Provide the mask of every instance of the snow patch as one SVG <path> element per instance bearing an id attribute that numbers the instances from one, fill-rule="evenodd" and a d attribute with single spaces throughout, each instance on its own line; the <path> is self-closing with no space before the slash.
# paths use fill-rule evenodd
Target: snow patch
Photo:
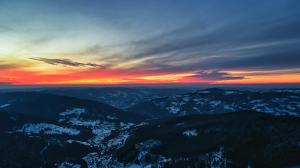
<path id="1" fill-rule="evenodd" d="M 248 103 L 256 104 L 254 103 L 260 103 L 264 101 L 258 99 L 256 100 L 252 100 Z"/>
<path id="2" fill-rule="evenodd" d="M 180 126 L 184 125 L 184 122 L 179 122 L 181 123 L 176 123 L 176 126 Z"/>
<path id="3" fill-rule="evenodd" d="M 107 145 L 109 148 L 114 147 L 118 147 L 118 148 L 122 147 L 125 143 L 128 137 L 129 137 L 129 133 L 127 132 L 123 132 L 121 133 L 115 138 L 109 140 L 107 144 Z"/>
<path id="4" fill-rule="evenodd" d="M 73 115 L 80 116 L 81 114 L 86 112 L 87 111 L 83 108 L 74 108 L 71 110 L 67 110 L 64 112 L 59 113 L 60 116 L 66 116 Z"/>
<path id="5" fill-rule="evenodd" d="M 62 163 L 58 165 L 57 164 L 57 168 L 78 168 L 82 167 L 78 164 L 76 164 L 68 162 L 64 162 Z"/>
<path id="6" fill-rule="evenodd" d="M 177 114 L 180 110 L 180 108 L 172 106 L 170 107 L 168 107 L 169 112 L 173 114 Z"/>
<path id="7" fill-rule="evenodd" d="M 149 125 L 149 122 L 142 122 L 134 126 L 137 127 L 144 126 L 145 125 Z"/>
<path id="8" fill-rule="evenodd" d="M 222 102 L 218 100 L 212 100 L 214 101 L 210 101 L 209 104 L 211 106 L 215 107 L 221 104 Z"/>
<path id="9" fill-rule="evenodd" d="M 191 136 L 198 136 L 198 133 L 196 129 L 191 129 L 193 130 L 187 130 L 183 132 L 182 131 L 182 135 L 190 137 Z"/>
<path id="10" fill-rule="evenodd" d="M 101 160 L 98 154 L 96 153 L 91 153 L 82 158 L 87 164 L 87 168 L 98 168 L 101 162 Z"/>
<path id="11" fill-rule="evenodd" d="M 68 122 L 69 123 L 76 126 L 92 127 L 94 127 L 100 124 L 100 121 L 98 120 L 84 120 L 75 118 L 71 118 Z"/>
<path id="12" fill-rule="evenodd" d="M 81 141 L 76 140 L 72 140 L 70 139 L 66 141 L 68 142 L 66 143 L 76 143 L 81 144 L 87 146 L 91 146 L 89 143 Z"/>
<path id="13" fill-rule="evenodd" d="M 237 93 L 236 91 L 225 91 L 224 93 L 225 95 L 229 95 Z"/>
<path id="14" fill-rule="evenodd" d="M 209 91 L 198 91 L 198 93 L 212 93 Z"/>
<path id="15" fill-rule="evenodd" d="M 5 108 L 11 105 L 12 104 L 2 104 L 4 105 L 0 105 L 0 108 Z"/>
<path id="16" fill-rule="evenodd" d="M 101 123 L 94 128 L 92 128 L 92 133 L 96 136 L 92 138 L 87 141 L 95 146 L 100 145 L 101 145 L 103 140 L 107 137 L 110 136 L 112 131 L 116 129 L 116 127 L 114 123 L 104 122 Z"/>
<path id="17" fill-rule="evenodd" d="M 119 118 L 117 117 L 112 116 L 108 115 L 107 115 L 106 118 L 112 120 L 117 120 Z"/>
<path id="18" fill-rule="evenodd" d="M 52 135 L 54 134 L 75 135 L 81 134 L 79 130 L 63 127 L 57 125 L 46 123 L 40 123 L 36 124 L 26 123 L 28 124 L 24 124 L 21 129 L 18 129 L 17 132 L 21 132 L 28 135 L 36 134 L 40 134 L 40 133 Z"/>
<path id="19" fill-rule="evenodd" d="M 206 162 L 208 163 L 206 163 L 208 167 L 215 168 L 219 168 L 228 167 L 228 163 L 230 163 L 230 161 L 226 159 L 224 149 L 224 147 L 220 147 L 219 149 L 210 153 L 208 153 L 204 156 L 207 157 L 207 161 Z"/>
<path id="20" fill-rule="evenodd" d="M 186 96 L 187 97 L 183 97 L 182 100 L 186 102 L 190 101 L 190 97 Z"/>

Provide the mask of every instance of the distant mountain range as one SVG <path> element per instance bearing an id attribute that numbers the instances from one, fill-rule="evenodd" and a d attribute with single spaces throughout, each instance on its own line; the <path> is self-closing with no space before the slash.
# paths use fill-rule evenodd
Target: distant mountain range
<path id="1" fill-rule="evenodd" d="M 176 95 L 174 96 L 153 99 L 139 103 L 129 108 L 129 110 L 138 113 L 142 113 L 151 118 L 159 118 L 162 116 L 166 117 L 175 116 L 181 116 L 195 114 L 211 114 L 242 111 L 245 110 L 249 110 L 274 114 L 275 115 L 292 115 L 296 116 L 300 115 L 300 90 L 294 89 L 283 89 L 271 90 L 251 91 L 229 90 L 219 89 L 209 89 L 205 90 L 201 90 L 190 93 Z"/>
<path id="2" fill-rule="evenodd" d="M 184 89 L 162 88 L 164 89 L 156 88 L 144 88 L 140 87 L 136 88 L 116 87 L 94 88 L 89 88 L 76 87 L 72 88 L 35 88 L 21 89 L 22 92 L 29 92 L 48 93 L 57 95 L 68 96 L 74 97 L 82 99 L 92 100 L 104 103 L 120 109 L 125 109 L 143 101 L 155 98 L 171 96 L 185 93 L 189 92 L 193 89 Z"/>

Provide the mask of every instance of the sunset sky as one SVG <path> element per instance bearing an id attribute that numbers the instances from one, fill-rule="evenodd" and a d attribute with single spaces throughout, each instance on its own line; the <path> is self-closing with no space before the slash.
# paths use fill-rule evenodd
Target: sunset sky
<path id="1" fill-rule="evenodd" d="M 191 1 L 177 0 L 66 0 L 0 0 L 0 85 L 73 84 L 143 84 L 178 83 L 240 84 L 251 84 L 300 83 L 300 0 L 251 0 L 247 1 L 235 0 L 229 1 L 209 0 L 205 1 L 199 0 Z"/>

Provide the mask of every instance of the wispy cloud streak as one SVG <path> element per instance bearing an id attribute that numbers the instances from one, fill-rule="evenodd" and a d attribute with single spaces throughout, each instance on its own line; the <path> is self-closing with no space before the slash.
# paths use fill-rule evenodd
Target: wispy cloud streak
<path id="1" fill-rule="evenodd" d="M 40 61 L 48 64 L 55 65 L 60 65 L 76 67 L 83 67 L 83 66 L 87 67 L 91 67 L 104 68 L 104 66 L 102 65 L 91 63 L 84 63 L 73 61 L 69 59 L 54 59 L 46 58 L 36 57 L 34 58 L 30 58 L 33 60 Z"/>

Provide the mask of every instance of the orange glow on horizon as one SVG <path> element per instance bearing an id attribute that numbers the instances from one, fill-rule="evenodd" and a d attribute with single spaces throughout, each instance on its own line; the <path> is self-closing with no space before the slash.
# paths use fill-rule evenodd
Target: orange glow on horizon
<path id="1" fill-rule="evenodd" d="M 40 71 L 28 68 L 8 68 L 0 71 L 0 82 L 9 83 L 16 85 L 91 85 L 112 84 L 110 85 L 119 84 L 153 84 L 196 83 L 221 84 L 263 84 L 300 83 L 300 73 L 295 73 L 291 74 L 287 72 L 276 74 L 272 74 L 272 72 L 262 72 L 242 70 L 228 71 L 223 71 L 230 75 L 235 76 L 243 76 L 243 79 L 228 80 L 214 79 L 203 79 L 197 75 L 197 72 L 189 72 L 167 73 L 162 72 L 160 73 L 156 72 L 154 73 L 138 71 L 129 71 L 106 69 L 93 69 L 82 71 L 73 71 L 69 67 L 65 70 L 57 69 L 45 71 Z"/>

